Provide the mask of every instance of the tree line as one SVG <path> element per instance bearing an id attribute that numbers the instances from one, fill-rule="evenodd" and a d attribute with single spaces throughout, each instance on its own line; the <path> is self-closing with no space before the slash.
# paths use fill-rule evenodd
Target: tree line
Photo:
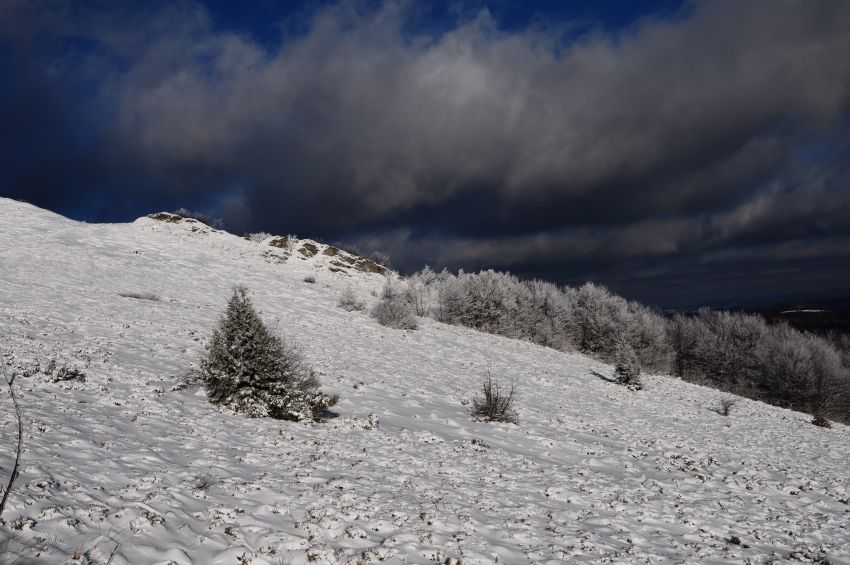
<path id="1" fill-rule="evenodd" d="M 760 315 L 703 309 L 694 314 L 668 316 L 634 301 L 615 295 L 602 286 L 590 283 L 574 288 L 537 280 L 522 280 L 511 274 L 488 270 L 476 273 L 436 271 L 426 268 L 408 277 L 405 298 L 419 316 L 430 316 L 440 321 L 512 338 L 522 339 L 562 351 L 578 351 L 613 364 L 625 348 L 632 351 L 645 371 L 664 373 L 780 406 L 842 421 L 850 421 L 850 358 L 833 340 L 796 330 L 785 323 L 769 324 Z"/>

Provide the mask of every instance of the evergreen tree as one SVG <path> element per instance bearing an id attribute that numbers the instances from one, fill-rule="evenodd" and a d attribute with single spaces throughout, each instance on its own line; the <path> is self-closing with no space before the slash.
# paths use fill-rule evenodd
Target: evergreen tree
<path id="1" fill-rule="evenodd" d="M 639 378 L 640 372 L 640 364 L 637 356 L 632 347 L 623 341 L 620 341 L 617 346 L 615 355 L 616 359 L 615 370 L 617 383 L 636 389 L 642 388 Z"/>
<path id="2" fill-rule="evenodd" d="M 292 342 L 285 341 L 267 328 L 253 306 L 244 287 L 236 287 L 227 308 L 209 342 L 207 356 L 201 363 L 201 370 L 209 398 L 213 403 L 225 405 L 254 417 L 268 416 L 288 420 L 319 420 L 327 407 L 335 404 L 336 398 L 319 392 L 319 379 Z"/>

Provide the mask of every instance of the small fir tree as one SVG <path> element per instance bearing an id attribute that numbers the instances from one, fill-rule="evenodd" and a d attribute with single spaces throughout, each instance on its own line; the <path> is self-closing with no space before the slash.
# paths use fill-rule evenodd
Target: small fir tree
<path id="1" fill-rule="evenodd" d="M 622 340 L 617 346 L 615 353 L 615 369 L 616 379 L 619 384 L 624 385 L 636 390 L 642 389 L 642 385 L 639 378 L 640 372 L 640 363 L 634 349 Z"/>
<path id="2" fill-rule="evenodd" d="M 201 370 L 210 402 L 222 404 L 253 417 L 270 417 L 288 420 L 320 420 L 326 408 L 335 404 L 337 399 L 320 391 L 317 376 L 293 343 L 284 340 L 266 327 L 250 301 L 245 287 L 236 287 L 227 308 L 209 342 L 207 357 L 201 361 Z"/>

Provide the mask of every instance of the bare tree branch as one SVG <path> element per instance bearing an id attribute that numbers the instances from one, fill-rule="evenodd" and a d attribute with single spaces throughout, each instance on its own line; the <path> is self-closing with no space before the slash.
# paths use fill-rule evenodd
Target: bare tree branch
<path id="1" fill-rule="evenodd" d="M 0 517 L 2 515 L 8 496 L 17 477 L 22 449 L 23 427 L 23 421 L 22 417 L 13 386 L 16 374 L 12 373 L 11 377 L 8 375 L 5 362 L 2 362 L 4 378 L 8 386 L 14 407 L 18 425 L 18 435 L 15 460 L 11 474 L 7 485 L 0 500 Z"/>

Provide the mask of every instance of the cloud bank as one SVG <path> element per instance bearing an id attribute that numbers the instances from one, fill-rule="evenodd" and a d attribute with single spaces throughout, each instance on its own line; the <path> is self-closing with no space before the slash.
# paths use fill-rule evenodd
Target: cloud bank
<path id="1" fill-rule="evenodd" d="M 347 239 L 387 249 L 400 266 L 499 267 L 566 281 L 597 278 L 652 301 L 663 302 L 670 292 L 716 298 L 730 292 L 748 293 L 734 274 L 746 272 L 752 292 L 777 292 L 775 270 L 796 271 L 786 282 L 806 286 L 807 272 L 836 287 L 850 248 L 850 134 L 850 4 L 842 1 L 688 2 L 674 15 L 645 18 L 612 33 L 555 22 L 505 32 L 486 8 L 457 17 L 438 32 L 418 30 L 414 3 L 335 4 L 285 24 L 273 46 L 217 26 L 204 6 L 192 3 L 118 9 L 53 3 L 7 3 L 0 11 L 0 49 L 7 52 L 0 73 L 15 83 L 0 99 L 0 112 L 9 125 L 0 136 L 1 191 L 60 209 L 101 217 L 133 213 L 144 207 L 195 206 L 222 214 L 233 230 L 261 229 Z"/>

